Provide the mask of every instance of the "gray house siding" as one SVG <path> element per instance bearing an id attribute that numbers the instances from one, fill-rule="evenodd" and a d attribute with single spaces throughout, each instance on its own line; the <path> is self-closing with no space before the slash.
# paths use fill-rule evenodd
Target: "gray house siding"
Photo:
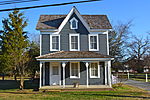
<path id="1" fill-rule="evenodd" d="M 78 21 L 78 27 L 80 28 L 76 29 L 70 29 L 70 22 L 68 21 L 61 31 L 60 32 L 60 48 L 61 52 L 63 49 L 63 51 L 67 51 L 71 50 L 69 48 L 69 34 L 81 34 L 79 35 L 80 39 L 80 51 L 88 51 L 89 49 L 89 45 L 88 36 L 89 32 L 88 31 L 77 16 L 74 13 L 69 20 L 72 19 L 74 16 Z M 107 35 L 105 34 L 99 34 L 98 37 L 99 35 L 98 39 L 99 37 L 99 51 L 95 51 L 102 54 L 105 54 L 106 56 L 107 52 Z M 42 34 L 42 55 L 45 54 L 53 52 L 51 51 L 50 50 L 50 34 Z"/>
<path id="2" fill-rule="evenodd" d="M 99 53 L 106 55 L 107 55 L 107 35 L 105 34 L 99 34 Z"/>
<path id="3" fill-rule="evenodd" d="M 77 16 L 74 14 L 70 17 L 69 21 L 71 19 L 74 17 L 78 20 L 78 27 L 80 28 L 76 29 L 70 29 L 70 22 L 68 21 L 61 31 L 60 32 L 60 39 L 61 43 L 60 44 L 61 48 L 60 49 L 64 51 L 69 51 L 69 34 L 80 34 L 80 50 L 83 51 L 88 51 L 88 36 L 89 32 L 88 31 Z"/>
<path id="4" fill-rule="evenodd" d="M 60 37 L 61 44 L 60 45 L 60 49 L 64 51 L 69 51 L 69 34 L 77 34 L 72 32 L 68 33 L 66 32 L 65 34 L 65 32 L 61 34 Z M 99 49 L 98 53 L 100 53 L 106 55 L 107 53 L 107 35 L 105 34 L 99 34 L 98 37 L 99 35 L 98 39 L 99 37 Z M 42 55 L 44 54 L 51 53 L 50 48 L 50 35 L 48 34 L 42 34 Z M 87 51 L 89 50 L 89 46 L 88 35 L 86 34 L 80 34 L 80 51 Z"/>
<path id="5" fill-rule="evenodd" d="M 49 80 L 49 77 L 50 77 L 50 72 L 49 72 L 49 62 L 45 62 L 45 71 L 42 65 L 42 74 L 41 74 L 42 80 L 41 81 L 42 81 L 42 87 L 44 84 L 43 84 L 43 81 L 45 80 L 45 85 L 49 85 L 49 82 L 50 80 Z M 45 76 L 45 79 L 43 79 L 43 76 Z M 44 72 L 46 72 L 44 73 Z M 45 75 L 44 75 L 45 74 Z"/>
<path id="6" fill-rule="evenodd" d="M 49 53 L 50 53 L 50 35 L 48 34 L 42 34 L 42 39 L 41 43 L 43 44 L 41 44 L 42 48 L 41 46 L 42 50 L 41 48 L 42 54 L 43 55 Z"/>
<path id="7" fill-rule="evenodd" d="M 45 85 L 49 85 L 49 79 L 50 75 L 49 70 L 49 62 L 46 62 L 45 65 Z"/>
<path id="8" fill-rule="evenodd" d="M 86 85 L 86 80 L 87 82 L 86 76 L 87 78 L 86 74 L 87 76 L 86 68 L 85 64 L 82 62 L 80 62 L 80 78 L 70 78 L 70 63 L 67 63 L 67 64 L 65 68 L 65 84 L 68 85 L 73 85 L 74 82 L 79 82 L 80 85 Z M 103 66 L 100 67 L 100 78 L 90 78 L 90 74 L 88 77 L 89 77 L 89 85 L 104 85 L 104 64 L 102 63 L 99 64 Z M 63 80 L 63 72 L 61 67 L 61 80 Z"/>

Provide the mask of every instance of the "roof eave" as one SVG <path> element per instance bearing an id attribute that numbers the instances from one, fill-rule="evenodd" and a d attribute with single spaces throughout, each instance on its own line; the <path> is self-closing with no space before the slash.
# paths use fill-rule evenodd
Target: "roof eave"
<path id="1" fill-rule="evenodd" d="M 37 58 L 38 61 L 107 61 L 114 60 L 114 58 L 45 58 L 47 59 L 43 58 Z"/>

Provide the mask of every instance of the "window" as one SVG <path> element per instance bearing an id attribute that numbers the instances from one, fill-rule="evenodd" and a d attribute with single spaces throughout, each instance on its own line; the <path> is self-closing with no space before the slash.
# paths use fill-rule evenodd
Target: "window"
<path id="1" fill-rule="evenodd" d="M 78 27 L 78 21 L 74 16 L 70 21 L 70 28 L 73 29 L 77 29 Z"/>
<path id="2" fill-rule="evenodd" d="M 53 51 L 59 51 L 60 49 L 60 36 L 58 35 L 50 35 L 50 50 Z"/>
<path id="3" fill-rule="evenodd" d="M 79 62 L 70 62 L 70 78 L 80 78 L 80 66 Z"/>
<path id="4" fill-rule="evenodd" d="M 70 41 L 70 51 L 79 51 L 79 34 L 70 34 L 70 39 L 69 37 Z"/>
<path id="5" fill-rule="evenodd" d="M 99 47 L 98 44 L 99 46 L 98 41 L 98 35 L 96 34 L 92 35 L 89 35 L 89 51 L 98 51 L 99 49 Z"/>
<path id="6" fill-rule="evenodd" d="M 92 63 L 94 62 L 90 63 L 90 78 L 100 78 L 100 76 L 99 63 L 97 62 Z"/>

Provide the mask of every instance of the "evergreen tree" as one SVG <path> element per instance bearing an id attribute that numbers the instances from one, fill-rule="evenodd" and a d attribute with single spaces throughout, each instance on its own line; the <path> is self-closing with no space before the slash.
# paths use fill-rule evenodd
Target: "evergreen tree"
<path id="1" fill-rule="evenodd" d="M 3 28 L 2 33 L 0 38 L 2 39 L 2 55 L 1 59 L 3 59 L 2 66 L 5 66 L 5 68 L 13 71 L 16 76 L 16 71 L 21 77 L 21 82 L 20 86 L 22 90 L 23 88 L 24 79 L 23 81 L 22 79 L 23 75 L 24 77 L 25 70 L 25 66 L 28 60 L 28 54 L 26 53 L 27 51 L 28 43 L 27 36 L 27 32 L 24 31 L 24 29 L 27 25 L 27 21 L 25 19 L 24 14 L 19 12 L 19 10 L 14 10 L 13 12 L 9 13 L 8 18 L 2 20 L 3 26 Z"/>

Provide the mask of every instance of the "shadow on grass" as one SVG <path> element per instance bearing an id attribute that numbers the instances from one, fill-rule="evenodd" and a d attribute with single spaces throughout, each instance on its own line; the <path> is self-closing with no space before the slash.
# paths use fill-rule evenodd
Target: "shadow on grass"
<path id="1" fill-rule="evenodd" d="M 19 82 L 19 80 L 15 81 L 17 80 L 0 80 L 0 90 L 14 89 L 19 89 L 20 80 Z M 25 80 L 24 87 L 26 89 L 33 89 L 38 88 L 38 79 L 33 79 L 35 80 Z"/>
<path id="2" fill-rule="evenodd" d="M 70 95 L 81 96 L 79 95 L 86 96 L 102 96 L 115 97 L 127 98 L 131 98 L 142 99 L 150 99 L 150 97 L 138 96 L 134 96 L 122 95 L 118 95 L 112 94 L 114 95 L 108 94 L 101 94 L 91 93 L 87 94 L 86 92 L 86 94 L 82 93 L 79 94 L 78 92 L 78 94 L 74 93 L 64 93 L 66 94 L 64 95 Z M 14 94 L 40 94 L 40 92 L 0 92 L 1 93 L 6 93 L 11 94 L 9 93 Z M 55 95 L 59 95 L 60 94 L 63 96 L 65 96 L 63 95 L 62 94 L 64 94 L 62 91 L 61 93 L 57 93 L 55 91 Z M 54 94 L 53 92 L 52 94 Z M 48 94 L 49 94 L 49 93 L 48 92 Z"/>
<path id="3" fill-rule="evenodd" d="M 79 94 L 75 94 L 71 93 L 70 95 L 83 95 L 87 96 L 85 95 L 91 96 L 89 95 L 94 96 L 103 96 L 116 97 L 122 97 L 135 98 L 146 99 L 150 99 L 150 97 L 138 96 L 133 96 L 121 95 L 117 95 L 113 94 L 115 95 L 107 94 L 92 94 L 94 93 L 86 94 L 81 94 L 83 93 Z M 68 93 L 67 92 L 67 94 L 68 94 Z"/>

